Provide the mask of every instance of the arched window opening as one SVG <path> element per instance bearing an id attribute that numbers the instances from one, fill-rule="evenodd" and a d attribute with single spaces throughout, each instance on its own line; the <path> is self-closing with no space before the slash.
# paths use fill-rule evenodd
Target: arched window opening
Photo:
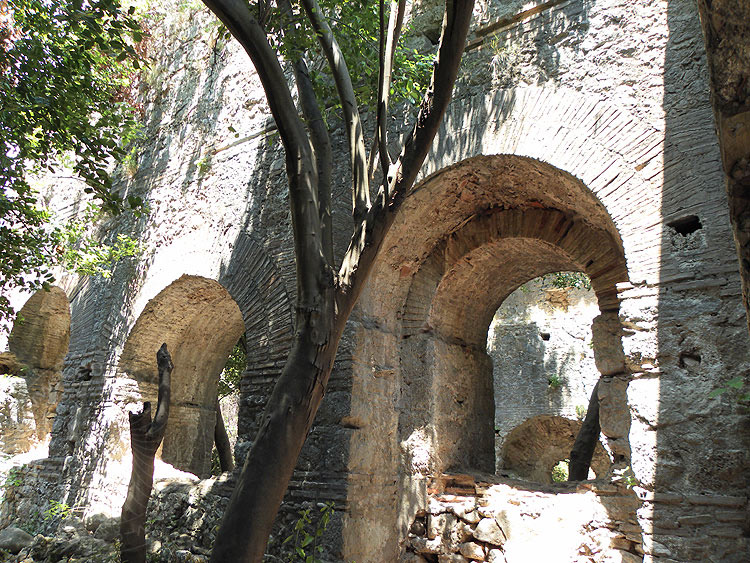
<path id="1" fill-rule="evenodd" d="M 218 282 L 201 277 L 184 275 L 163 290 L 147 304 L 127 339 L 120 361 L 119 371 L 136 380 L 141 395 L 140 400 L 156 401 L 158 376 L 156 369 L 155 354 L 162 343 L 167 343 L 174 365 L 171 384 L 172 390 L 169 420 L 163 442 L 157 457 L 179 469 L 203 477 L 211 475 L 211 454 L 215 441 L 217 425 L 218 386 L 219 378 L 233 349 L 244 332 L 244 323 L 238 306 L 226 290 Z"/>
<path id="2" fill-rule="evenodd" d="M 527 459 L 519 477 L 548 483 L 565 474 L 567 481 L 567 464 L 560 462 L 569 458 L 572 445 L 586 413 L 591 395 L 600 376 L 595 363 L 592 327 L 593 319 L 599 315 L 597 300 L 588 277 L 581 272 L 558 272 L 538 277 L 522 285 L 507 297 L 496 311 L 488 332 L 487 352 L 493 362 L 493 387 L 495 399 L 494 425 L 495 435 L 495 466 L 497 474 L 514 473 L 518 460 L 505 460 L 504 446 L 514 430 L 530 419 L 541 416 L 554 416 L 571 421 L 546 422 L 535 427 L 540 435 L 533 440 L 550 441 L 549 449 L 556 452 L 554 461 L 546 453 L 542 465 Z M 541 452 L 545 447 L 540 442 L 535 449 Z"/>

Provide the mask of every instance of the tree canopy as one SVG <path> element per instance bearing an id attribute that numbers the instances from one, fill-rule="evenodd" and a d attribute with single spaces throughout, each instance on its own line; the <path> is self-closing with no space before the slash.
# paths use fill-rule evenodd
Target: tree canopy
<path id="1" fill-rule="evenodd" d="M 142 202 L 132 196 L 125 201 L 113 188 L 109 170 L 113 162 L 123 159 L 130 138 L 137 129 L 137 115 L 127 97 L 132 75 L 140 65 L 135 46 L 143 37 L 132 7 L 125 11 L 117 0 L 67 0 L 52 2 L 41 0 L 0 0 L 0 175 L 0 321 L 13 314 L 7 294 L 14 289 L 35 290 L 53 281 L 50 269 L 56 264 L 72 260 L 71 268 L 91 274 L 98 259 L 127 254 L 130 241 L 96 258 L 92 242 L 88 241 L 88 257 L 75 257 L 66 252 L 76 231 L 80 234 L 80 223 L 63 228 L 50 226 L 51 215 L 44 208 L 30 182 L 32 175 L 58 171 L 64 162 L 82 183 L 82 190 L 99 200 L 104 211 L 117 213 L 125 207 L 138 208 Z"/>

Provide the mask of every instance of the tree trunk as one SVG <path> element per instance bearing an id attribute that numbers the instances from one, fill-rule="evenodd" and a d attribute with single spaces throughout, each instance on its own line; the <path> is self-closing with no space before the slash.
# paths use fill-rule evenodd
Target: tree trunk
<path id="1" fill-rule="evenodd" d="M 318 142 L 311 142 L 300 119 L 275 50 L 270 47 L 265 32 L 244 0 L 204 0 L 205 4 L 216 14 L 245 49 L 256 67 L 285 149 L 297 276 L 297 298 L 294 342 L 286 363 L 266 407 L 258 434 L 247 457 L 218 532 L 212 552 L 211 562 L 260 562 L 276 515 L 302 447 L 324 394 L 343 329 L 371 269 L 384 236 L 424 161 L 450 101 L 472 14 L 473 0 L 448 0 L 431 84 L 420 107 L 415 127 L 405 143 L 388 185 L 381 186 L 378 201 L 373 207 L 369 206 L 360 126 L 352 111 L 346 121 L 351 141 L 350 154 L 358 165 L 354 194 L 356 225 L 338 275 L 329 261 L 334 252 L 324 244 L 326 229 L 326 199 L 318 197 L 318 181 L 324 176 L 316 169 Z M 347 69 L 337 63 L 337 49 L 328 35 L 315 0 L 303 3 L 313 26 L 323 32 L 319 37 L 322 50 L 332 57 L 331 71 L 335 76 L 342 104 L 357 102 L 349 99 Z"/>
<path id="2" fill-rule="evenodd" d="M 214 439 L 219 459 L 221 471 L 228 472 L 234 470 L 234 461 L 229 438 L 226 429 L 218 397 L 216 403 L 216 419 L 214 435 Z"/>
<path id="3" fill-rule="evenodd" d="M 302 447 L 323 396 L 324 384 L 330 374 L 340 331 L 336 332 L 335 339 L 322 346 L 310 339 L 310 330 L 297 331 L 290 355 L 266 407 L 260 429 L 245 462 L 221 524 L 212 552 L 211 561 L 215 563 L 234 562 L 261 562 L 270 532 Z M 243 517 L 237 517 L 238 511 Z"/>
<path id="4" fill-rule="evenodd" d="M 159 370 L 159 384 L 157 410 L 152 424 L 150 403 L 145 401 L 141 413 L 129 413 L 133 466 L 127 496 L 123 505 L 120 524 L 121 558 L 122 563 L 145 563 L 146 559 L 145 526 L 147 506 L 153 484 L 154 460 L 155 454 L 163 438 L 169 413 L 170 391 L 170 378 L 173 365 L 165 343 L 157 353 L 157 362 Z"/>
<path id="5" fill-rule="evenodd" d="M 594 451 L 601 431 L 599 420 L 599 405 L 598 392 L 599 382 L 597 382 L 592 392 L 585 418 L 577 436 L 570 454 L 569 471 L 568 481 L 579 481 L 587 479 Z"/>

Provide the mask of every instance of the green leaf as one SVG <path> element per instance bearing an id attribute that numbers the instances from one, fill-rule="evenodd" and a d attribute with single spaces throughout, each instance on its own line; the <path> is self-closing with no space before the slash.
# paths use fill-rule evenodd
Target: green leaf
<path id="1" fill-rule="evenodd" d="M 744 385 L 743 377 L 739 376 L 732 379 L 727 382 L 727 386 L 734 389 L 741 389 Z"/>

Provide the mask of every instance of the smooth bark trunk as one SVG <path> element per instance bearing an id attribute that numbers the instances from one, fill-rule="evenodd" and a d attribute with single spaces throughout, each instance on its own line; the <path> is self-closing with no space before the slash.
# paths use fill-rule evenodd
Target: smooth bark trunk
<path id="1" fill-rule="evenodd" d="M 599 383 L 598 381 L 592 392 L 585 418 L 577 436 L 570 454 L 569 471 L 568 481 L 579 481 L 587 479 L 594 451 L 600 435 L 601 430 L 599 419 L 599 404 L 598 391 Z"/>
<path id="2" fill-rule="evenodd" d="M 303 138 L 300 121 L 275 53 L 270 47 L 263 30 L 243 0 L 203 0 L 241 43 L 255 64 L 285 148 L 297 273 L 297 299 L 294 343 L 285 366 L 265 409 L 258 434 L 247 457 L 215 540 L 211 559 L 214 563 L 235 562 L 260 562 L 276 515 L 302 447 L 324 394 L 343 329 L 371 269 L 384 237 L 426 157 L 449 102 L 463 51 L 473 6 L 473 0 L 447 1 L 438 55 L 434 65 L 433 80 L 420 108 L 417 122 L 396 163 L 390 185 L 381 187 L 377 205 L 368 207 L 362 170 L 362 144 L 356 140 L 355 215 L 362 218 L 356 226 L 338 276 L 328 258 L 333 255 L 325 240 L 325 200 L 318 197 L 319 161 L 311 153 L 318 152 L 315 139 Z M 325 32 L 315 0 L 305 2 L 314 25 Z M 353 137 L 361 137 L 361 129 L 356 119 L 347 122 Z M 332 64 L 333 75 L 347 73 L 343 65 Z M 326 36 L 321 38 L 324 50 L 334 48 Z M 342 104 L 348 103 L 347 94 L 340 91 Z M 303 86 L 300 91 L 306 96 L 308 88 Z"/>
<path id="3" fill-rule="evenodd" d="M 234 462 L 231 445 L 222 414 L 219 400 L 217 396 L 216 405 L 216 418 L 214 434 L 214 440 L 218 455 L 220 466 L 222 472 L 234 471 Z"/>
<path id="4" fill-rule="evenodd" d="M 153 484 L 154 462 L 155 454 L 164 436 L 169 412 L 171 371 L 174 367 L 165 343 L 157 353 L 157 362 L 159 369 L 159 383 L 157 408 L 153 423 L 151 417 L 151 404 L 145 401 L 141 413 L 129 413 L 133 466 L 127 496 L 123 505 L 120 524 L 121 558 L 122 563 L 144 563 L 146 559 L 145 524 L 147 507 Z"/>
<path id="5" fill-rule="evenodd" d="M 310 339 L 307 330 L 297 334 L 288 360 L 266 408 L 260 429 L 244 465 L 218 533 L 210 560 L 215 563 L 234 562 L 258 562 L 262 559 L 268 537 L 300 452 L 323 395 L 323 380 L 330 375 L 338 338 L 327 346 L 321 346 Z"/>

